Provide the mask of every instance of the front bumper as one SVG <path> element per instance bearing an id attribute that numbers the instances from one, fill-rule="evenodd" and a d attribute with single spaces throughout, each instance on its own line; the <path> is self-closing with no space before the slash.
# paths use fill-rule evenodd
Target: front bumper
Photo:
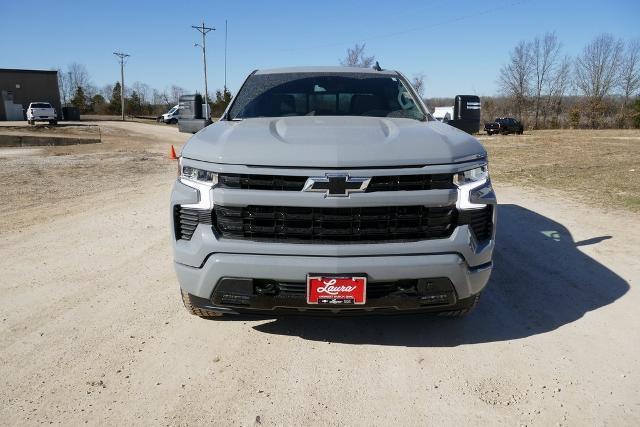
<path id="1" fill-rule="evenodd" d="M 485 287 L 491 273 L 492 266 L 490 262 L 477 267 L 470 267 L 459 254 L 404 255 L 351 257 L 318 257 L 233 254 L 212 254 L 200 268 L 174 263 L 181 289 L 202 300 L 204 308 L 222 312 L 228 311 L 235 312 L 278 312 L 286 310 L 297 312 L 307 312 L 378 311 L 382 310 L 401 311 L 428 311 L 449 309 L 460 302 L 477 294 Z M 369 298 L 364 306 L 345 308 L 306 306 L 304 295 L 268 296 L 254 295 L 240 303 L 221 303 L 219 299 L 214 299 L 214 289 L 226 278 L 263 278 L 285 283 L 303 281 L 310 272 L 351 274 L 364 272 L 371 283 L 430 278 L 448 278 L 453 285 L 453 297 L 445 303 L 434 306 L 419 295 L 391 292 L 378 298 Z"/>
<path id="2" fill-rule="evenodd" d="M 57 120 L 56 116 L 35 116 L 33 117 L 27 117 L 27 120 L 36 121 L 44 121 Z"/>

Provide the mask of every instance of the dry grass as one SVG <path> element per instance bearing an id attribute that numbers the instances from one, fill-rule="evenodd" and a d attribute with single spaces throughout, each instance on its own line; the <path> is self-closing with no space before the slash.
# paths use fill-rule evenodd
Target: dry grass
<path id="1" fill-rule="evenodd" d="M 587 202 L 608 208 L 622 208 L 640 213 L 640 130 L 560 130 L 558 131 L 529 131 L 522 135 L 479 137 L 489 152 L 492 178 L 497 183 L 503 182 L 526 186 L 539 186 L 560 190 L 567 193 L 568 197 L 577 198 Z"/>

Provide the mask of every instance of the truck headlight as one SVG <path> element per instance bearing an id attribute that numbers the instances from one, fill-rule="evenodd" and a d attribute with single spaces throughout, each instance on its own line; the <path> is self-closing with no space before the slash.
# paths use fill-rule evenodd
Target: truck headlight
<path id="1" fill-rule="evenodd" d="M 478 209 L 486 207 L 486 205 L 496 203 L 496 197 L 492 187 L 489 176 L 488 167 L 486 164 L 475 168 L 460 172 L 454 175 L 453 180 L 454 184 L 458 187 L 458 196 L 457 207 L 460 209 Z"/>
<path id="2" fill-rule="evenodd" d="M 213 186 L 217 185 L 218 181 L 218 174 L 214 172 L 209 171 L 188 166 L 181 166 L 180 178 L 200 183 L 207 184 Z"/>
<path id="3" fill-rule="evenodd" d="M 453 180 L 454 184 L 459 187 L 465 185 L 470 184 L 487 179 L 489 177 L 487 164 L 482 166 L 478 167 L 465 171 L 460 172 L 454 175 Z"/>

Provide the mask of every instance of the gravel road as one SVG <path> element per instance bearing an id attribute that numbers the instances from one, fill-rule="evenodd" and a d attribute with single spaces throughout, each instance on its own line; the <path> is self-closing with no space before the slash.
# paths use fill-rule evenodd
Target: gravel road
<path id="1" fill-rule="evenodd" d="M 17 210 L 4 210 L 0 242 L 0 424 L 88 424 L 357 425 L 473 424 L 544 425 L 640 425 L 640 262 L 640 220 L 637 215 L 601 210 L 565 199 L 561 193 L 539 193 L 505 185 L 497 187 L 500 202 L 495 272 L 478 310 L 464 320 L 413 317 L 325 319 L 298 318 L 262 319 L 233 317 L 210 321 L 188 315 L 181 304 L 172 265 L 168 226 L 168 196 L 175 174 L 174 165 L 164 160 L 147 175 L 115 185 L 92 186 L 93 191 L 73 193 L 68 209 L 48 202 L 37 216 Z M 155 144 L 145 148 L 150 154 L 167 151 L 157 138 L 180 141 L 173 128 L 153 127 Z M 21 227 L 11 229 L 9 215 L 26 215 Z M 127 129 L 120 123 L 107 129 Z M 66 157 L 91 155 L 73 152 Z"/>

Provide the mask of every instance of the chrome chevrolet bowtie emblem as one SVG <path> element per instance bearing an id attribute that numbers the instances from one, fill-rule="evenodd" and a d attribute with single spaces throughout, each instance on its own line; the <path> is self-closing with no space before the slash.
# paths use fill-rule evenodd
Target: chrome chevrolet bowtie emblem
<path id="1" fill-rule="evenodd" d="M 351 177 L 347 174 L 326 174 L 326 177 L 312 177 L 308 178 L 303 188 L 303 191 L 310 192 L 321 192 L 325 193 L 325 197 L 347 197 L 350 193 L 359 192 L 365 192 L 370 182 L 371 178 L 359 177 Z"/>

